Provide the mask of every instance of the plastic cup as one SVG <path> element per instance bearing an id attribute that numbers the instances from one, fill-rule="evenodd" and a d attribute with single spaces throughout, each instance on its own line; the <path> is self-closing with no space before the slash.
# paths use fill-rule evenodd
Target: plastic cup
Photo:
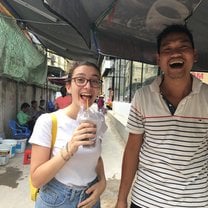
<path id="1" fill-rule="evenodd" d="M 80 124 L 83 123 L 91 123 L 95 125 L 96 125 L 96 121 L 94 117 L 94 113 L 92 112 L 88 109 L 87 110 L 81 109 L 81 110 L 78 115 L 77 119 Z M 95 142 L 91 145 L 83 145 L 83 147 L 88 148 L 90 148 L 95 147 L 96 139 L 96 137 L 92 139 L 91 138 L 87 139 L 85 139 L 86 141 L 91 140 L 92 140 Z"/>
<path id="2" fill-rule="evenodd" d="M 91 148 L 95 147 L 96 137 L 95 138 L 91 138 L 85 139 L 83 140 L 87 141 L 91 140 L 95 142 L 94 143 L 90 145 L 83 145 L 84 148 Z M 91 123 L 95 125 L 95 122 L 91 120 L 88 118 L 85 119 L 84 117 L 83 119 L 78 122 L 81 123 Z"/>

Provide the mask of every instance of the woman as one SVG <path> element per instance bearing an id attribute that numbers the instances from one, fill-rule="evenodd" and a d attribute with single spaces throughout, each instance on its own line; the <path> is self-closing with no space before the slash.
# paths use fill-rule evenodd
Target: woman
<path id="1" fill-rule="evenodd" d="M 57 131 L 56 142 L 52 151 L 50 147 L 51 141 L 51 127 L 52 123 L 50 114 L 44 114 L 39 117 L 37 121 L 32 135 L 29 142 L 32 143 L 32 147 L 31 168 L 30 172 L 33 185 L 38 188 L 40 187 L 40 191 L 35 206 L 37 208 L 46 208 L 53 207 L 64 208 L 87 207 L 100 208 L 100 197 L 106 186 L 106 181 L 104 171 L 103 162 L 101 156 L 101 140 L 97 138 L 96 143 L 93 139 L 97 135 L 99 136 L 100 131 L 96 132 L 97 128 L 95 124 L 85 122 L 80 124 L 76 119 L 81 105 L 85 108 L 92 105 L 99 93 L 102 82 L 100 79 L 100 71 L 97 66 L 88 62 L 75 64 L 70 71 L 68 81 L 66 85 L 67 92 L 71 94 L 73 99 L 71 105 L 68 106 L 55 112 L 57 119 Z M 107 128 L 104 121 L 101 129 L 103 133 Z M 95 143 L 94 148 L 84 148 L 84 146 L 93 144 Z"/>
<path id="2" fill-rule="evenodd" d="M 64 108 L 71 104 L 72 100 L 71 95 L 67 94 L 67 91 L 65 86 L 62 86 L 60 90 L 61 94 L 61 96 L 57 97 L 55 100 L 55 108 L 56 110 Z"/>

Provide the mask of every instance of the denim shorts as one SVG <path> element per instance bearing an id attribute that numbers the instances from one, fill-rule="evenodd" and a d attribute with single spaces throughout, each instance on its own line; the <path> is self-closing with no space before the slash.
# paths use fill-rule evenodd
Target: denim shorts
<path id="1" fill-rule="evenodd" d="M 61 183 L 54 178 L 50 182 L 43 186 L 40 190 L 35 204 L 35 208 L 77 208 L 77 205 L 84 200 L 90 196 L 84 192 L 87 190 L 89 187 L 97 182 L 97 179 L 96 179 L 87 185 L 89 186 L 81 187 L 71 187 Z M 100 201 L 99 199 L 93 207 L 94 208 L 100 208 Z"/>

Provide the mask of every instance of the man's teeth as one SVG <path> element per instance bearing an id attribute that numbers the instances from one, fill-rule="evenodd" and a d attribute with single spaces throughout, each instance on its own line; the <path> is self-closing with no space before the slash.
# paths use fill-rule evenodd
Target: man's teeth
<path id="1" fill-rule="evenodd" d="M 183 61 L 173 61 L 169 63 L 171 64 L 169 65 L 176 64 L 183 64 Z"/>
<path id="2" fill-rule="evenodd" d="M 183 66 L 184 62 L 183 60 L 172 60 L 169 62 L 169 66 L 173 68 L 179 68 Z"/>

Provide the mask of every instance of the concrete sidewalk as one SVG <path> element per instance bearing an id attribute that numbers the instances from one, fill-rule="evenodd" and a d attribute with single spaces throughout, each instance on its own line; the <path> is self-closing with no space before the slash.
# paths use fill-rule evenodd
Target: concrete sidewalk
<path id="1" fill-rule="evenodd" d="M 0 197 L 1 195 L 0 207 L 17 208 L 30 208 L 34 207 L 34 203 L 30 200 L 29 195 L 29 186 L 28 181 L 29 169 L 29 165 L 23 165 L 23 153 L 14 155 L 16 156 L 10 159 L 9 163 L 5 166 L 0 166 Z M 107 182 L 107 187 L 101 198 L 102 208 L 113 208 L 115 204 L 117 195 L 120 178 L 122 158 L 124 146 L 124 141 L 118 133 L 113 124 L 110 118 L 106 114 L 106 120 L 108 127 L 108 129 L 103 140 L 103 152 L 102 154 L 104 162 L 106 174 Z"/>

